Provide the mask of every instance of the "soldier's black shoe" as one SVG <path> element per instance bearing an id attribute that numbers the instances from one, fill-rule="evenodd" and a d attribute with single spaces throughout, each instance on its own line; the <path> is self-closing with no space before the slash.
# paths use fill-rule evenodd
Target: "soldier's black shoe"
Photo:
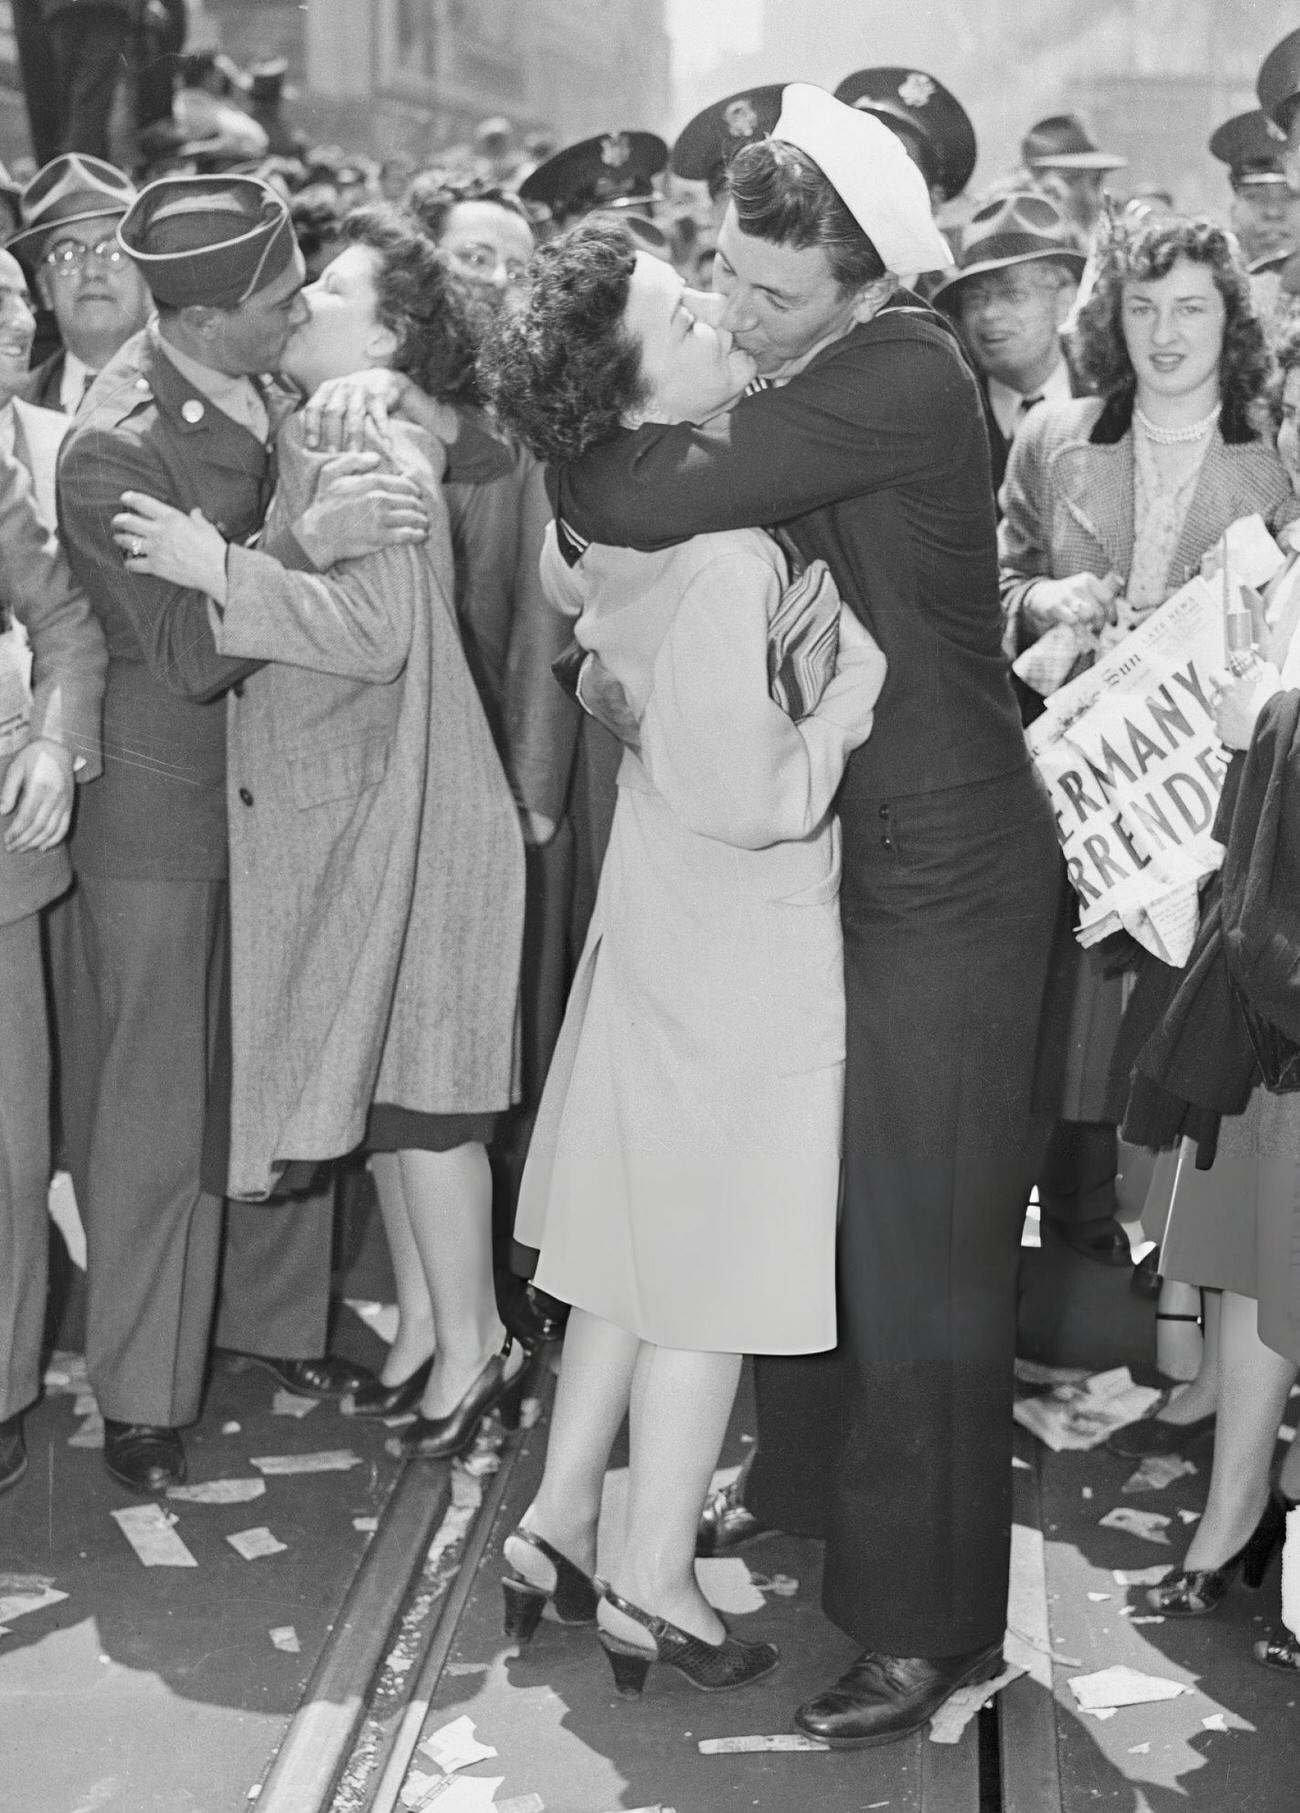
<path id="1" fill-rule="evenodd" d="M 28 1461 L 23 1431 L 22 1414 L 18 1413 L 11 1417 L 0 1421 L 0 1494 L 16 1485 L 27 1471 Z"/>
<path id="2" fill-rule="evenodd" d="M 104 1418 L 104 1461 L 110 1476 L 140 1496 L 162 1494 L 168 1487 L 182 1484 L 186 1477 L 186 1460 L 179 1430 L 169 1427 L 126 1423 Z"/>
<path id="3" fill-rule="evenodd" d="M 793 1720 L 800 1730 L 834 1748 L 863 1748 L 893 1741 L 920 1730 L 949 1698 L 962 1687 L 996 1678 L 1004 1668 L 1000 1642 L 978 1650 L 944 1658 L 898 1657 L 869 1650 L 855 1662 L 831 1689 L 797 1709 Z"/>

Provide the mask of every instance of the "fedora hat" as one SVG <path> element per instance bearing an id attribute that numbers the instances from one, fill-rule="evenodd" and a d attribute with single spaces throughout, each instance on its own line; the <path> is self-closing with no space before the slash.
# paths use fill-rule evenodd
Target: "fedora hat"
<path id="1" fill-rule="evenodd" d="M 987 204 L 973 215 L 963 231 L 955 270 L 934 292 L 931 299 L 937 305 L 945 296 L 950 306 L 961 283 L 977 275 L 1026 263 L 1051 260 L 1065 265 L 1076 279 L 1081 276 L 1087 259 L 1072 241 L 1068 222 L 1052 201 L 1031 191 L 1017 191 Z"/>
<path id="2" fill-rule="evenodd" d="M 24 187 L 19 198 L 21 229 L 6 242 L 7 250 L 23 248 L 29 258 L 37 257 L 37 243 L 59 226 L 110 215 L 125 215 L 136 199 L 137 190 L 128 177 L 115 166 L 85 153 L 63 153 L 44 165 Z"/>
<path id="3" fill-rule="evenodd" d="M 977 153 L 976 136 L 970 118 L 955 96 L 933 77 L 914 68 L 883 66 L 859 70 L 844 79 L 834 91 L 835 98 L 861 111 L 870 112 L 892 129 L 902 128 L 917 137 L 923 158 L 923 172 L 949 202 L 963 191 L 973 171 Z"/>
<path id="4" fill-rule="evenodd" d="M 1021 151 L 1023 161 L 1030 170 L 1053 168 L 1102 171 L 1111 171 L 1126 167 L 1128 160 L 1116 154 L 1103 151 L 1096 143 L 1083 119 L 1078 114 L 1068 113 L 1045 118 L 1032 125 L 1022 142 Z"/>

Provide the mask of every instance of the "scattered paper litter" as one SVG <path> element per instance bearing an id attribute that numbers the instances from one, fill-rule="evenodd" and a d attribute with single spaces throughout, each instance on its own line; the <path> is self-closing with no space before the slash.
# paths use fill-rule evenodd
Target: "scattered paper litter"
<path id="1" fill-rule="evenodd" d="M 93 1392 L 83 1391 L 75 1395 L 73 1405 L 73 1415 L 82 1417 L 98 1413 L 98 1404 Z"/>
<path id="2" fill-rule="evenodd" d="M 1135 1385 L 1126 1366 L 1092 1375 L 1080 1383 L 1060 1383 L 1043 1395 L 1017 1398 L 1014 1407 L 1015 1420 L 1055 1451 L 1088 1450 L 1100 1445 L 1112 1432 L 1141 1418 L 1160 1397 L 1157 1389 Z"/>
<path id="3" fill-rule="evenodd" d="M 1169 1571 L 1169 1564 L 1157 1564 L 1149 1567 L 1134 1569 L 1112 1569 L 1112 1576 L 1117 1584 L 1126 1587 L 1158 1584 L 1165 1579 Z"/>
<path id="4" fill-rule="evenodd" d="M 409 1778 L 401 1797 L 403 1806 L 415 1813 L 421 1813 L 428 1808 L 436 1808 L 438 1813 L 494 1813 L 496 1791 L 503 1783 L 506 1777 L 434 1776 L 415 1772 Z"/>
<path id="5" fill-rule="evenodd" d="M 302 1419 L 320 1406 L 318 1400 L 281 1389 L 277 1389 L 272 1396 L 272 1414 Z"/>
<path id="6" fill-rule="evenodd" d="M 1116 1506 L 1098 1521 L 1102 1527 L 1117 1529 L 1156 1544 L 1169 1545 L 1169 1537 L 1165 1530 L 1172 1519 L 1165 1515 L 1124 1506 Z"/>
<path id="7" fill-rule="evenodd" d="M 1008 1598 L 1008 1627 L 1004 1640 L 1004 1658 L 1008 1666 L 1019 1668 L 1050 1692 L 1053 1686 L 1051 1641 L 1048 1617 L 1044 1537 L 1042 1531 L 1016 1521 L 1011 1528 L 1010 1571 Z"/>
<path id="8" fill-rule="evenodd" d="M 54 1588 L 52 1580 L 42 1576 L 29 1576 L 14 1574 L 0 1574 L 0 1624 L 4 1624 L 66 1600 L 69 1594 Z"/>
<path id="9" fill-rule="evenodd" d="M 444 1673 L 450 1677 L 467 1677 L 486 1673 L 490 1665 L 486 1663 L 456 1662 L 450 1662 L 445 1666 Z"/>
<path id="10" fill-rule="evenodd" d="M 475 1736 L 474 1721 L 467 1715 L 462 1715 L 433 1733 L 418 1746 L 419 1750 L 437 1764 L 444 1774 L 450 1774 L 481 1761 L 497 1756 L 496 1748 L 481 1743 Z"/>
<path id="11" fill-rule="evenodd" d="M 1004 1687 L 1025 1674 L 1026 1670 L 1016 1665 L 1008 1665 L 999 1676 L 989 1681 L 966 1686 L 954 1692 L 931 1718 L 929 1730 L 930 1741 L 942 1744 L 957 1744 L 971 1719 Z"/>
<path id="12" fill-rule="evenodd" d="M 1018 1456 L 1013 1455 L 1012 1460 L 1012 1466 L 1013 1470 L 1021 1470 L 1032 1471 L 1030 1464 Z"/>
<path id="13" fill-rule="evenodd" d="M 751 1579 L 754 1586 L 765 1595 L 787 1598 L 796 1596 L 799 1590 L 799 1582 L 797 1578 L 783 1574 L 778 1574 L 771 1576 L 751 1573 Z"/>
<path id="14" fill-rule="evenodd" d="M 460 1464 L 466 1473 L 477 1478 L 486 1477 L 499 1471 L 501 1464 L 500 1452 L 491 1447 L 481 1447 L 476 1449 Z"/>
<path id="15" fill-rule="evenodd" d="M 482 1504 L 483 1488 L 479 1478 L 467 1472 L 457 1463 L 453 1467 L 451 1477 L 451 1503 L 458 1508 L 475 1508 Z"/>
<path id="16" fill-rule="evenodd" d="M 541 1401 L 535 1397 L 527 1397 L 522 1400 L 520 1405 L 519 1426 L 525 1430 L 533 1428 L 540 1419 L 542 1408 Z"/>
<path id="17" fill-rule="evenodd" d="M 276 1650 L 297 1655 L 301 1650 L 300 1642 L 294 1626 L 289 1626 L 270 1628 L 269 1635 Z"/>
<path id="18" fill-rule="evenodd" d="M 237 1421 L 231 1420 L 223 1423 L 221 1427 L 221 1434 L 227 1436 L 237 1434 L 241 1432 L 241 1424 Z"/>
<path id="19" fill-rule="evenodd" d="M 1097 1603 L 1101 1603 L 1109 1601 L 1112 1597 L 1110 1593 L 1089 1591 L 1087 1595 L 1090 1602 Z"/>
<path id="20" fill-rule="evenodd" d="M 1062 1367 L 1045 1364 L 1030 1360 L 1017 1358 L 1014 1364 L 1014 1377 L 1021 1383 L 1032 1385 L 1050 1385 L 1081 1383 L 1089 1377 L 1088 1369 Z"/>
<path id="21" fill-rule="evenodd" d="M 1179 1455 L 1169 1455 L 1157 1455 L 1146 1458 L 1124 1483 L 1121 1489 L 1124 1494 L 1131 1494 L 1162 1490 L 1180 1478 L 1197 1473 L 1196 1465 Z"/>
<path id="22" fill-rule="evenodd" d="M 399 1320 L 398 1305 L 363 1300 L 345 1299 L 346 1306 L 370 1326 L 385 1343 L 391 1346 L 396 1337 Z"/>
<path id="23" fill-rule="evenodd" d="M 1134 1626 L 1161 1624 L 1165 1621 L 1165 1616 L 1158 1614 L 1149 1614 L 1145 1615 L 1133 1615 L 1130 1620 Z"/>
<path id="24" fill-rule="evenodd" d="M 110 1513 L 144 1566 L 198 1567 L 198 1563 L 173 1526 L 174 1514 L 166 1512 L 159 1504 L 128 1506 Z"/>
<path id="25" fill-rule="evenodd" d="M 1100 1721 L 1110 1719 L 1116 1716 L 1117 1708 L 1113 1707 L 1086 1708 L 1090 1715 Z"/>
<path id="26" fill-rule="evenodd" d="M 831 1747 L 819 1740 L 796 1733 L 780 1733 L 767 1735 L 742 1736 L 699 1740 L 697 1746 L 700 1755 L 727 1755 L 759 1753 L 825 1752 Z"/>
<path id="27" fill-rule="evenodd" d="M 248 1502 L 264 1495 L 266 1491 L 265 1480 L 260 1478 L 226 1478 L 167 1488 L 167 1497 L 171 1500 L 193 1504 L 224 1505 Z"/>
<path id="28" fill-rule="evenodd" d="M 86 1416 L 74 1433 L 67 1440 L 67 1445 L 72 1448 L 92 1450 L 103 1449 L 105 1432 L 103 1419 L 97 1408 Z"/>
<path id="29" fill-rule="evenodd" d="M 1081 1490 L 1081 1495 L 1084 1500 L 1091 1500 L 1094 1495 L 1094 1489 L 1090 1486 L 1084 1486 Z"/>
<path id="30" fill-rule="evenodd" d="M 288 1546 L 276 1538 L 266 1526 L 258 1526 L 244 1531 L 227 1534 L 226 1540 L 245 1560 L 251 1561 L 284 1552 Z"/>
<path id="31" fill-rule="evenodd" d="M 66 1394 L 79 1395 L 89 1390 L 88 1375 L 84 1355 L 65 1350 L 56 1350 L 51 1356 L 50 1363 L 42 1377 L 46 1394 Z"/>
<path id="32" fill-rule="evenodd" d="M 363 1533 L 374 1533 L 378 1527 L 378 1518 L 374 1516 L 353 1516 L 352 1521 L 352 1527 L 357 1531 Z"/>
<path id="33" fill-rule="evenodd" d="M 733 1556 L 697 1560 L 695 1565 L 697 1581 L 705 1597 L 721 1613 L 739 1615 L 761 1610 L 765 1602 L 762 1593 L 753 1582 L 749 1569 L 742 1557 Z"/>
<path id="34" fill-rule="evenodd" d="M 496 1803 L 495 1813 L 546 1813 L 544 1800 L 534 1792 L 521 1796 L 513 1797 L 505 1801 Z"/>
<path id="35" fill-rule="evenodd" d="M 1171 1679 L 1142 1673 L 1120 1663 L 1090 1674 L 1070 1677 L 1068 1684 L 1080 1708 L 1089 1711 L 1169 1700 L 1193 1691 L 1188 1685 Z"/>
<path id="36" fill-rule="evenodd" d="M 1190 1525 L 1194 1524 L 1200 1520 L 1202 1513 L 1198 1510 L 1180 1509 L 1177 1514 L 1180 1520 L 1186 1525 Z"/>
<path id="37" fill-rule="evenodd" d="M 289 1476 L 334 1471 L 344 1471 L 363 1464 L 362 1458 L 350 1450 L 335 1450 L 303 1454 L 285 1454 L 250 1458 L 250 1464 L 267 1476 Z"/>
<path id="38" fill-rule="evenodd" d="M 1225 1733 L 1229 1730 L 1226 1713 L 1220 1712 L 1202 1718 L 1202 1727 L 1209 1731 Z"/>
<path id="39" fill-rule="evenodd" d="M 1129 1747 L 1127 1753 L 1133 1755 L 1142 1755 L 1149 1754 L 1151 1746 L 1149 1742 L 1145 1742 L 1134 1746 Z"/>

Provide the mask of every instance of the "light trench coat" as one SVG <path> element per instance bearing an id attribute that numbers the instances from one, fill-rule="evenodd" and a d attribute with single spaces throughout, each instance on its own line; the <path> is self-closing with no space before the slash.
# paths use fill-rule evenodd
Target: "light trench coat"
<path id="1" fill-rule="evenodd" d="M 375 1100 L 439 1114 L 503 1111 L 513 1100 L 524 868 L 519 820 L 457 631 L 440 451 L 417 431 L 394 424 L 397 464 L 424 484 L 434 527 L 426 544 L 392 548 L 319 574 L 290 570 L 252 548 L 229 548 L 227 605 L 216 635 L 219 649 L 269 663 L 234 689 L 229 704 L 228 786 L 231 862 L 232 1063 L 230 1195 L 256 1200 L 270 1193 L 285 1162 L 336 1157 L 357 1146 Z M 306 451 L 294 417 L 279 436 L 279 483 L 266 525 L 271 533 L 296 519 L 311 500 L 323 456 Z"/>
<path id="2" fill-rule="evenodd" d="M 542 1288 L 659 1345 L 725 1351 L 800 1353 L 835 1343 L 835 1240 L 839 1186 L 845 1023 L 838 825 L 831 808 L 849 752 L 868 738 L 886 661 L 866 631 L 842 610 L 839 669 L 812 714 L 795 724 L 768 696 L 767 621 L 785 582 L 784 556 L 757 530 L 702 536 L 655 555 L 594 546 L 569 570 L 549 533 L 543 557 L 543 579 L 554 601 L 579 618 L 575 634 L 622 686 L 640 726 L 640 753 L 623 753 L 613 825 L 590 928 L 547 1081 L 521 1188 L 516 1237 L 541 1249 L 536 1281 Z"/>

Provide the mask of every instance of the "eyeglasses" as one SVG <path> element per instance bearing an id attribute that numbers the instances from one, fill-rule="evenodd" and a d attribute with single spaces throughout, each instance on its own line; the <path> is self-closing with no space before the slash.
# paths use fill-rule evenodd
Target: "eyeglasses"
<path id="1" fill-rule="evenodd" d="M 74 239 L 66 238 L 54 244 L 46 253 L 42 262 L 57 276 L 69 276 L 82 270 L 91 257 L 112 271 L 122 268 L 126 260 L 126 253 L 116 238 L 106 238 L 89 247 Z"/>

